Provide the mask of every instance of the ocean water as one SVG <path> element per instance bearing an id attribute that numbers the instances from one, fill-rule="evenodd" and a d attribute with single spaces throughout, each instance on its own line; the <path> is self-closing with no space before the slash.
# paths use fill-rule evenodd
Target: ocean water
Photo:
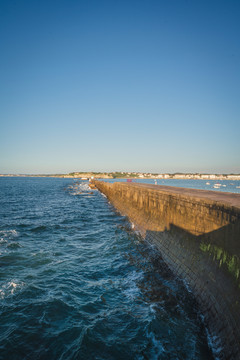
<path id="1" fill-rule="evenodd" d="M 72 359 L 140 359 L 205 360 L 214 358 L 207 333 L 194 298 L 181 281 L 172 274 L 156 249 L 144 242 L 133 231 L 126 218 L 117 213 L 104 196 L 97 191 L 89 189 L 87 182 L 70 179 L 44 178 L 22 178 L 0 178 L 0 359 L 35 359 L 63 360 Z"/>

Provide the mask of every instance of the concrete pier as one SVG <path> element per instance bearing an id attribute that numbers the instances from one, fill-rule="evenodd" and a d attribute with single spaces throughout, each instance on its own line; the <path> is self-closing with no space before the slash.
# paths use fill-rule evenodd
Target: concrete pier
<path id="1" fill-rule="evenodd" d="M 240 359 L 240 194 L 235 194 L 146 184 L 117 182 L 113 183 L 94 181 L 94 185 L 104 194 L 121 214 L 126 215 L 146 240 L 155 244 L 160 251 L 165 261 L 173 272 L 188 283 L 195 296 L 204 315 L 207 326 L 211 335 L 217 338 L 218 345 L 221 350 L 218 355 L 222 359 Z"/>

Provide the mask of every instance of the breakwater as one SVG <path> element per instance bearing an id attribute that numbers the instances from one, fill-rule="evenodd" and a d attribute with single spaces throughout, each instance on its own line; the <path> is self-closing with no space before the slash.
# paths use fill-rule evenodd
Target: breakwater
<path id="1" fill-rule="evenodd" d="M 93 183 L 102 193 L 106 195 L 115 208 L 128 217 L 135 227 L 147 241 L 154 243 L 161 252 L 163 258 L 172 270 L 188 283 L 198 302 L 204 316 L 208 329 L 219 349 L 219 359 L 237 359 L 240 352 L 240 261 L 239 257 L 240 251 L 240 195 L 170 187 L 131 183 L 111 183 L 95 181 Z"/>

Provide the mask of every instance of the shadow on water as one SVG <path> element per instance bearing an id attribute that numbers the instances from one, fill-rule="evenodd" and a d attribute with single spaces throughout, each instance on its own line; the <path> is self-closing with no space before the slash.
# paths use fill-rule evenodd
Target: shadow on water
<path id="1" fill-rule="evenodd" d="M 240 221 L 236 221 L 234 224 L 230 224 L 211 232 L 200 235 L 194 235 L 182 229 L 171 224 L 169 230 L 161 231 L 146 230 L 145 240 L 154 245 L 159 249 L 164 260 L 175 274 L 185 280 L 204 315 L 205 322 L 214 341 L 213 347 L 216 356 L 222 359 L 230 358 L 235 360 L 240 352 L 240 262 L 238 254 L 240 253 Z M 154 296 L 149 293 L 148 296 Z"/>

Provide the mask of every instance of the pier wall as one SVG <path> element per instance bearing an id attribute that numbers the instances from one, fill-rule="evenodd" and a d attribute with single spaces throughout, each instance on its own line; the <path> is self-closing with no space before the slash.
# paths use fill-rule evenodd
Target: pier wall
<path id="1" fill-rule="evenodd" d="M 147 184 L 93 181 L 94 186 L 103 193 L 120 213 L 127 216 L 144 238 L 159 249 L 163 258 L 173 272 L 188 283 L 198 302 L 204 316 L 210 334 L 217 338 L 220 359 L 238 359 L 240 352 L 240 194 L 235 194 L 152 185 Z"/>

